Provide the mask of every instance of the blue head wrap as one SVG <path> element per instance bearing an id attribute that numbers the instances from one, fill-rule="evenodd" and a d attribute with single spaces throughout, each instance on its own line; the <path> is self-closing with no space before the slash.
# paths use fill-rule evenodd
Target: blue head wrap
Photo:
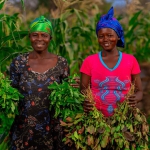
<path id="1" fill-rule="evenodd" d="M 116 18 L 113 17 L 114 13 L 113 7 L 111 7 L 107 14 L 102 16 L 101 17 L 98 23 L 97 24 L 96 29 L 96 33 L 98 36 L 98 31 L 103 28 L 110 28 L 114 30 L 117 34 L 120 39 L 119 41 L 118 39 L 117 45 L 118 47 L 122 47 L 124 48 L 125 43 L 124 38 L 124 34 L 123 29 L 121 25 Z"/>

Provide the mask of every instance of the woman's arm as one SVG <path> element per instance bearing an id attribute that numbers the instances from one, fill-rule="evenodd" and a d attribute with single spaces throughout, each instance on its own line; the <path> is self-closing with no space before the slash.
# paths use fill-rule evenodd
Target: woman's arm
<path id="1" fill-rule="evenodd" d="M 80 90 L 82 94 L 85 94 L 84 91 L 85 90 L 89 87 L 87 86 L 90 86 L 90 82 L 91 78 L 90 76 L 83 73 L 81 73 L 80 86 Z M 89 112 L 89 111 L 93 110 L 94 103 L 89 101 L 90 100 L 86 99 L 85 100 L 83 104 L 83 107 L 85 112 Z"/>
<path id="2" fill-rule="evenodd" d="M 140 74 L 135 74 L 137 75 L 132 75 L 132 83 L 135 84 L 135 94 L 131 95 L 129 98 L 129 104 L 132 106 L 136 106 L 136 104 L 142 100 L 143 96 L 143 92 L 141 79 Z"/>
<path id="3" fill-rule="evenodd" d="M 60 82 L 61 82 L 66 79 L 68 79 L 68 78 L 70 75 L 70 70 L 69 65 L 66 59 L 64 58 L 60 61 L 62 61 L 61 64 L 60 68 L 61 72 L 60 77 Z"/>
<path id="4" fill-rule="evenodd" d="M 91 78 L 90 76 L 83 73 L 81 73 L 80 86 L 80 88 L 81 94 L 86 88 L 87 90 L 88 86 L 90 86 L 90 82 Z"/>
<path id="5" fill-rule="evenodd" d="M 20 75 L 19 64 L 17 60 L 15 58 L 10 65 L 10 80 L 12 81 L 11 84 L 12 87 L 19 89 L 19 85 Z"/>

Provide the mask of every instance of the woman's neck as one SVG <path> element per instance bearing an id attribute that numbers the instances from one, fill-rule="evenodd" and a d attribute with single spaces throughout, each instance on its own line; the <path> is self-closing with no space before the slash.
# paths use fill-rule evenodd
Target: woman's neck
<path id="1" fill-rule="evenodd" d="M 116 49 L 114 50 L 109 51 L 107 50 L 102 50 L 102 55 L 103 57 L 108 56 L 115 56 L 119 55 L 119 51 Z"/>
<path id="2" fill-rule="evenodd" d="M 45 52 L 46 51 L 40 52 L 38 52 L 34 51 L 30 53 L 29 56 L 31 59 L 47 59 L 51 56 L 49 55 L 53 55 L 47 51 Z"/>

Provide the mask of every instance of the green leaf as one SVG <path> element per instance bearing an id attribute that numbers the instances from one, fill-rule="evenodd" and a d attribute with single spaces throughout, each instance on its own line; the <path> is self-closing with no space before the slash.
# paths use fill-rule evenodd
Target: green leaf
<path id="1" fill-rule="evenodd" d="M 73 134 L 76 139 L 80 138 L 79 137 L 78 133 L 77 132 L 76 130 Z"/>
<path id="2" fill-rule="evenodd" d="M 121 127 L 118 125 L 115 130 L 118 132 L 119 130 L 120 132 Z"/>
<path id="3" fill-rule="evenodd" d="M 11 102 L 11 109 L 14 114 L 15 108 L 15 106 L 13 102 Z"/>
<path id="4" fill-rule="evenodd" d="M 8 36 L 3 37 L 1 40 L 2 43 L 0 44 L 2 45 L 6 43 L 6 42 L 10 40 L 15 40 L 13 39 L 17 40 L 21 40 L 22 39 L 30 33 L 27 31 L 15 31 L 13 32 L 12 33 L 12 34 Z M 12 35 L 13 35 L 13 36 L 12 37 Z"/>
<path id="5" fill-rule="evenodd" d="M 5 2 L 5 0 L 1 0 L 0 3 L 0 11 L 3 7 Z"/>
<path id="6" fill-rule="evenodd" d="M 87 127 L 87 132 L 91 133 L 89 134 L 94 134 L 96 132 L 96 128 L 92 125 Z"/>
<path id="7" fill-rule="evenodd" d="M 142 11 L 141 10 L 139 11 L 133 15 L 133 16 L 129 21 L 129 26 L 131 26 L 135 24 L 136 21 L 137 23 L 138 17 L 141 13 Z"/>
<path id="8" fill-rule="evenodd" d="M 25 9 L 24 0 L 21 0 L 22 7 Z"/>

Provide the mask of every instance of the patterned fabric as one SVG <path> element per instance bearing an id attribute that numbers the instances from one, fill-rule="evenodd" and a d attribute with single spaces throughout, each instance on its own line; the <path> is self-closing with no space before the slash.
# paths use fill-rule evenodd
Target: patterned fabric
<path id="1" fill-rule="evenodd" d="M 117 46 L 119 47 L 123 47 L 124 49 L 125 42 L 124 38 L 124 34 L 123 29 L 121 25 L 116 18 L 113 17 L 114 13 L 113 7 L 111 7 L 111 8 L 106 15 L 101 16 L 101 17 L 97 24 L 96 29 L 96 33 L 98 36 L 98 31 L 103 28 L 110 28 L 114 30 L 117 34 L 120 39 L 119 41 L 118 39 Z"/>
<path id="2" fill-rule="evenodd" d="M 30 33 L 38 31 L 45 32 L 51 35 L 52 33 L 52 29 L 53 31 L 52 26 L 52 25 L 50 21 L 43 16 L 39 16 L 41 17 L 37 18 L 31 22 L 30 27 Z"/>
<path id="3" fill-rule="evenodd" d="M 18 89 L 25 97 L 20 101 L 19 108 L 19 114 L 16 118 L 11 130 L 12 134 L 11 135 L 12 141 L 11 150 L 34 150 L 32 149 L 41 150 L 61 150 L 65 149 L 64 144 L 63 146 L 62 140 L 63 134 L 62 129 L 59 123 L 59 119 L 54 119 L 53 116 L 54 111 L 49 112 L 49 106 L 50 104 L 48 98 L 50 92 L 47 87 L 55 81 L 61 83 L 64 78 L 68 77 L 69 73 L 68 65 L 66 59 L 58 55 L 58 61 L 55 67 L 52 68 L 43 73 L 39 73 L 32 71 L 28 63 L 29 53 L 18 56 L 13 61 L 10 66 L 10 78 L 12 81 L 12 86 Z"/>
<path id="4" fill-rule="evenodd" d="M 91 78 L 91 88 L 96 104 L 97 109 L 101 111 L 106 117 L 112 116 L 114 112 L 114 110 L 117 106 L 116 104 L 119 100 L 119 102 L 123 102 L 125 100 L 125 96 L 130 88 L 131 79 L 131 75 L 138 74 L 140 73 L 140 68 L 137 61 L 133 55 L 127 54 L 120 52 L 119 53 L 120 55 L 118 61 L 114 67 L 115 68 L 110 68 L 106 65 L 102 59 L 101 52 L 98 54 L 94 54 L 87 57 L 84 61 L 79 71 L 90 76 Z"/>

